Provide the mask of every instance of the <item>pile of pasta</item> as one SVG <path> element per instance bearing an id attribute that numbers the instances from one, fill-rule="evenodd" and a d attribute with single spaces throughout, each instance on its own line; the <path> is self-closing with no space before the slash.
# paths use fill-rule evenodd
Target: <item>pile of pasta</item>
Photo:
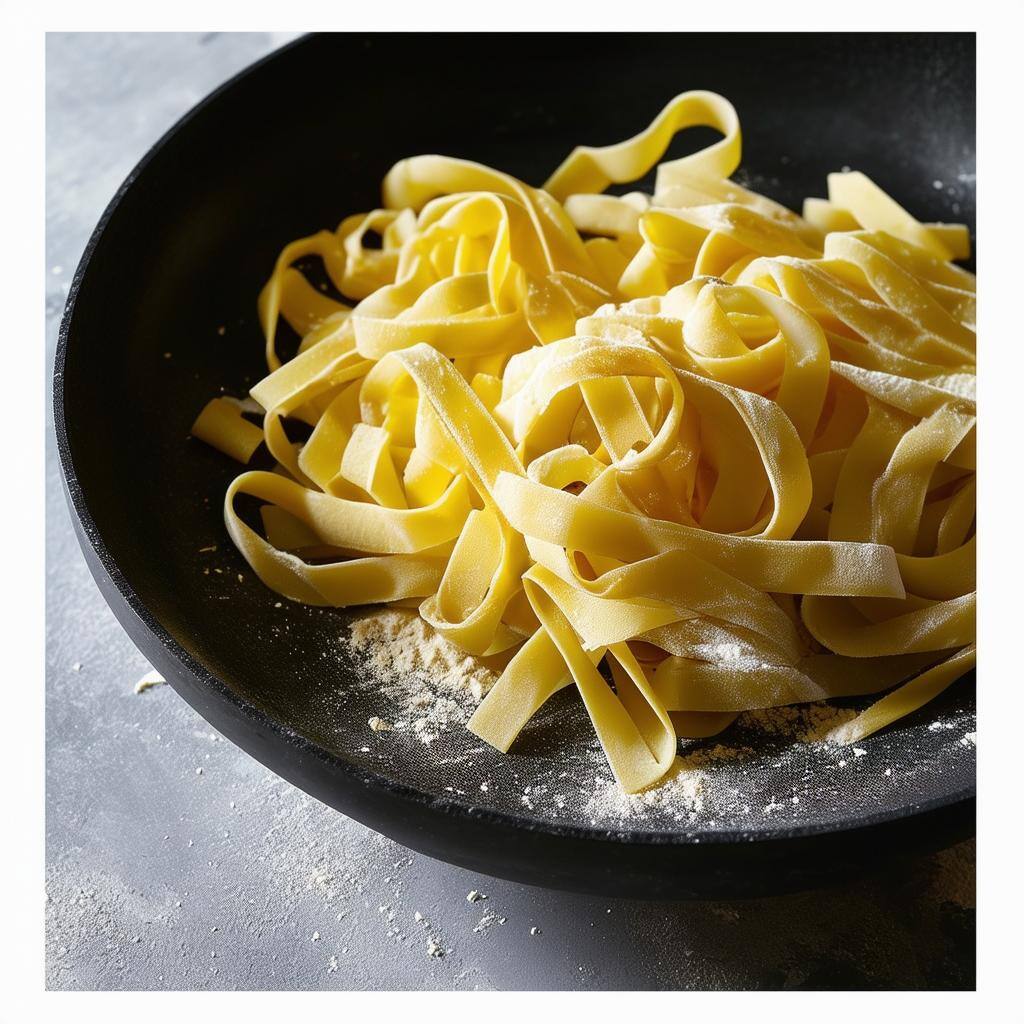
<path id="1" fill-rule="evenodd" d="M 729 180 L 740 160 L 740 128 L 734 108 L 718 94 L 690 91 L 673 99 L 646 130 L 617 146 L 575 149 L 540 189 L 473 162 L 431 155 L 402 160 L 383 180 L 383 207 L 286 246 L 258 300 L 269 372 L 245 401 L 217 397 L 201 412 L 192 433 L 245 463 L 264 444 L 277 468 L 242 472 L 225 495 L 226 530 L 261 581 L 289 600 L 330 607 L 400 602 L 468 654 L 500 659 L 506 667 L 469 722 L 469 730 L 504 752 L 552 693 L 576 685 L 618 782 L 630 793 L 655 784 L 672 767 L 680 737 L 713 736 L 745 710 L 887 692 L 831 738 L 852 743 L 923 705 L 973 665 L 975 656 L 975 278 L 952 261 L 969 255 L 963 226 L 920 223 L 857 171 L 828 176 L 828 200 L 808 199 L 801 216 Z M 609 185 L 636 182 L 657 165 L 676 132 L 698 124 L 719 130 L 719 142 L 657 168 L 654 193 L 605 194 Z M 302 338 L 296 354 L 282 363 L 275 342 L 281 317 Z M 294 265 L 319 258 L 340 302 Z M 259 521 L 235 510 L 240 495 L 259 508 Z"/>

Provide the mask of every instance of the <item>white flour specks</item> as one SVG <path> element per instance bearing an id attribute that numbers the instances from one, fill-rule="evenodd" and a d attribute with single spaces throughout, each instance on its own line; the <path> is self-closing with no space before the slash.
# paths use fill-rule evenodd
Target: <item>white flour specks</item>
<path id="1" fill-rule="evenodd" d="M 823 741 L 833 729 L 853 719 L 857 713 L 851 709 L 838 707 L 822 702 L 807 704 L 761 709 L 743 713 L 737 720 L 736 727 L 753 729 L 770 735 L 785 737 L 804 743 Z"/>
<path id="2" fill-rule="evenodd" d="M 597 776 L 595 789 L 583 808 L 593 823 L 609 819 L 645 818 L 651 815 L 668 816 L 681 823 L 694 823 L 702 816 L 709 798 L 714 796 L 717 803 L 733 794 L 717 793 L 714 775 L 709 769 L 716 763 L 740 758 L 752 752 L 747 748 L 735 748 L 718 745 L 678 758 L 662 782 L 657 786 L 636 794 L 626 794 L 612 778 Z"/>
<path id="3" fill-rule="evenodd" d="M 393 705 L 393 723 L 376 717 L 370 720 L 370 728 L 376 731 L 412 732 L 423 744 L 430 744 L 449 726 L 466 724 L 475 707 L 498 678 L 500 666 L 483 659 L 468 656 L 422 620 L 416 612 L 399 609 L 383 609 L 363 617 L 353 624 L 348 643 L 360 655 L 370 673 L 365 685 L 378 689 Z"/>

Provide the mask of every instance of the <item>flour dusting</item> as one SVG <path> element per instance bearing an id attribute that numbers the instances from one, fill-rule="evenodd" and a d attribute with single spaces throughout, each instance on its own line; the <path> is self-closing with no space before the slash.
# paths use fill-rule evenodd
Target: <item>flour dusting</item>
<path id="1" fill-rule="evenodd" d="M 868 771 L 883 770 L 889 786 L 913 786 L 921 764 L 910 767 L 898 758 L 887 764 L 891 751 L 885 740 L 851 750 L 833 742 L 835 731 L 856 717 L 856 709 L 822 702 L 745 711 L 717 738 L 681 739 L 678 754 L 669 772 L 654 786 L 640 793 L 625 793 L 610 771 L 596 736 L 573 718 L 574 744 L 557 759 L 534 755 L 523 762 L 505 761 L 500 776 L 474 759 L 488 755 L 482 750 L 459 752 L 466 724 L 509 661 L 509 654 L 494 658 L 470 657 L 423 621 L 414 608 L 382 608 L 356 619 L 344 644 L 358 662 L 359 688 L 380 701 L 366 724 L 378 743 L 385 745 L 404 735 L 431 746 L 445 733 L 446 739 L 433 747 L 440 763 L 458 769 L 443 788 L 458 797 L 474 792 L 481 803 L 507 806 L 509 799 L 532 814 L 558 821 L 584 820 L 595 826 L 711 830 L 749 821 L 751 829 L 798 820 L 831 807 L 850 784 L 845 778 L 871 761 Z M 970 722 L 958 714 L 932 724 L 931 732 L 961 730 L 952 739 L 957 750 L 972 749 L 975 741 Z M 555 729 L 570 728 L 566 718 Z"/>
<path id="2" fill-rule="evenodd" d="M 693 752 L 677 758 L 667 774 L 657 785 L 638 793 L 627 793 L 612 779 L 598 776 L 596 787 L 582 809 L 594 821 L 607 818 L 628 819 L 641 819 L 655 813 L 662 817 L 667 816 L 679 822 L 693 823 L 703 816 L 704 812 L 719 804 L 722 796 L 713 768 L 722 762 L 738 760 L 752 753 L 750 748 L 718 745 Z"/>
<path id="3" fill-rule="evenodd" d="M 499 676 L 501 667 L 487 659 L 467 655 L 421 619 L 415 610 L 387 608 L 364 616 L 352 623 L 349 646 L 361 655 L 363 663 L 371 674 L 365 685 L 378 689 L 394 706 L 389 715 L 395 717 L 389 728 L 397 732 L 412 731 L 424 744 L 431 744 L 449 725 L 463 726 Z M 377 731 L 381 728 L 371 722 L 371 728 Z M 375 717 L 377 723 L 385 720 Z"/>
<path id="4" fill-rule="evenodd" d="M 806 704 L 760 709 L 744 712 L 737 720 L 736 725 L 741 728 L 748 728 L 774 736 L 789 738 L 802 743 L 824 742 L 832 730 L 856 717 L 854 709 L 834 706 L 824 702 Z"/>

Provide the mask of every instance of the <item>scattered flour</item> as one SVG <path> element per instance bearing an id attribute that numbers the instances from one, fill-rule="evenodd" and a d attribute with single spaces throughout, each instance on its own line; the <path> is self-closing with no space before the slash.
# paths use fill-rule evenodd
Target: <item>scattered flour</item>
<path id="1" fill-rule="evenodd" d="M 654 812 L 660 816 L 667 814 L 680 822 L 693 822 L 702 814 L 715 789 L 714 764 L 750 756 L 752 749 L 745 747 L 732 747 L 718 745 L 677 758 L 672 768 L 658 785 L 638 793 L 628 794 L 612 779 L 600 776 L 595 780 L 596 786 L 583 808 L 593 821 L 611 818 L 643 818 Z"/>
<path id="2" fill-rule="evenodd" d="M 765 815 L 802 813 L 811 794 L 806 785 L 775 793 L 755 793 L 744 783 L 743 762 L 764 755 L 800 759 L 802 750 L 834 743 L 837 731 L 858 716 L 855 709 L 819 702 L 743 712 L 729 728 L 728 740 L 693 750 L 686 741 L 668 774 L 655 786 L 640 793 L 626 794 L 611 775 L 598 745 L 579 752 L 587 762 L 586 770 L 564 770 L 559 777 L 535 781 L 523 788 L 518 802 L 525 808 L 559 820 L 581 816 L 593 825 L 622 821 L 674 822 L 684 827 L 714 828 L 717 820 L 730 821 L 749 815 L 752 822 Z M 478 704 L 499 677 L 508 659 L 470 657 L 424 622 L 414 609 L 384 608 L 355 620 L 346 643 L 364 669 L 362 685 L 388 702 L 388 719 L 375 714 L 367 723 L 373 732 L 409 733 L 429 746 L 449 727 L 463 729 Z M 865 748 L 854 747 L 850 756 L 833 763 L 839 770 L 869 754 Z M 934 731 L 957 728 L 959 723 L 940 721 L 929 726 Z M 963 747 L 975 744 L 973 732 L 959 740 Z M 483 895 L 471 893 L 466 899 L 473 903 Z M 489 793 L 487 781 L 479 785 L 480 793 Z"/>
<path id="3" fill-rule="evenodd" d="M 46 972 L 48 989 L 93 988 L 97 971 L 108 972 L 111 977 L 123 976 L 140 955 L 131 948 L 144 936 L 149 950 L 152 934 L 166 928 L 179 917 L 171 891 L 154 886 L 145 889 L 131 885 L 117 875 L 105 870 L 83 865 L 81 858 L 62 855 L 46 866 Z"/>
<path id="4" fill-rule="evenodd" d="M 477 934 L 483 934 L 489 931 L 495 925 L 502 925 L 506 923 L 506 918 L 490 911 L 483 915 L 477 925 L 473 927 L 473 932 Z"/>
<path id="5" fill-rule="evenodd" d="M 154 671 L 150 671 L 141 677 L 135 685 L 133 690 L 137 694 L 141 694 L 152 688 L 165 684 L 166 680 L 158 673 Z"/>
<path id="6" fill-rule="evenodd" d="M 384 609 L 363 617 L 352 623 L 349 646 L 361 655 L 372 676 L 365 683 L 377 688 L 393 703 L 395 720 L 389 725 L 395 731 L 412 731 L 424 744 L 430 744 L 450 725 L 465 725 L 475 707 L 499 677 L 502 668 L 491 660 L 468 656 L 422 620 L 414 610 Z M 370 728 L 377 732 L 387 727 L 382 718 L 370 719 Z"/>
<path id="7" fill-rule="evenodd" d="M 771 735 L 784 737 L 807 743 L 824 741 L 832 730 L 857 716 L 853 709 L 838 707 L 822 702 L 762 709 L 744 712 L 737 720 L 737 727 L 753 729 Z"/>

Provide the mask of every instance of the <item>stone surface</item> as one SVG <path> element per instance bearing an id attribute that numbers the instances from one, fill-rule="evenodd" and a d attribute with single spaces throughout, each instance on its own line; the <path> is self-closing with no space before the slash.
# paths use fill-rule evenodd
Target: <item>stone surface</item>
<path id="1" fill-rule="evenodd" d="M 50 419 L 47 426 L 47 983 L 53 989 L 349 989 L 964 988 L 974 985 L 974 844 L 970 843 L 843 888 L 755 901 L 691 904 L 612 901 L 554 893 L 486 878 L 411 853 L 302 794 L 222 739 L 165 685 L 134 693 L 148 666 L 119 627 L 92 582 L 75 542 L 61 490 Z M 135 162 L 171 123 L 218 83 L 287 38 L 267 35 L 126 35 L 50 36 L 47 48 L 47 364 L 51 367 L 58 322 L 76 262 L 102 209 Z M 471 889 L 488 897 L 468 902 Z"/>

